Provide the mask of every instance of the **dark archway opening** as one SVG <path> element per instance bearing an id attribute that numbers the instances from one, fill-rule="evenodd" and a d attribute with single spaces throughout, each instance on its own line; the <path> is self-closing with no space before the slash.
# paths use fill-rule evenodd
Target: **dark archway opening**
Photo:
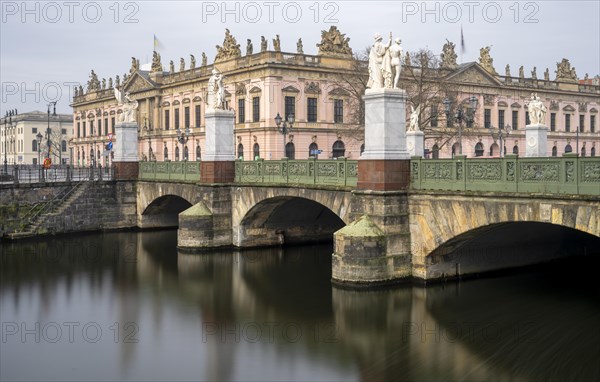
<path id="1" fill-rule="evenodd" d="M 464 275 L 470 275 L 519 267 L 548 262 L 559 258 L 594 255 L 600 255 L 600 238 L 572 228 L 547 223 L 529 222 L 509 222 L 482 227 L 465 233 L 445 243 L 432 252 L 426 259 L 427 272 L 432 279 L 441 278 L 451 278 Z"/>
<path id="2" fill-rule="evenodd" d="M 275 197 L 261 202 L 252 208 L 242 220 L 239 227 L 237 244 L 241 247 L 273 246 L 278 245 L 325 242 L 331 242 L 333 238 L 333 233 L 346 225 L 341 218 L 325 206 L 312 200 L 296 197 Z"/>
<path id="3" fill-rule="evenodd" d="M 179 223 L 178 218 L 179 214 L 192 206 L 192 204 L 186 200 L 176 195 L 166 195 L 158 198 L 148 205 L 141 215 L 140 228 L 163 228 L 178 227 Z"/>

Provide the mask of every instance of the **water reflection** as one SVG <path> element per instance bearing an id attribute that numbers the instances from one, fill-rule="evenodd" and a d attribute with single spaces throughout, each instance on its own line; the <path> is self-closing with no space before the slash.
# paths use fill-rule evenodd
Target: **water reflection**
<path id="1" fill-rule="evenodd" d="M 2 323 L 1 379 L 17 380 L 323 380 L 462 380 L 505 379 L 539 380 L 597 379 L 600 336 L 594 326 L 600 321 L 599 288 L 592 282 L 567 283 L 565 264 L 538 272 L 422 288 L 411 287 L 367 292 L 331 288 L 331 246 L 325 245 L 198 254 L 177 253 L 175 231 L 97 234 L 1 245 L 0 315 Z M 580 269 L 591 269 L 599 262 L 587 258 L 572 266 L 579 271 L 577 280 L 586 280 Z M 56 328 L 62 328 L 62 336 L 57 339 Z"/>

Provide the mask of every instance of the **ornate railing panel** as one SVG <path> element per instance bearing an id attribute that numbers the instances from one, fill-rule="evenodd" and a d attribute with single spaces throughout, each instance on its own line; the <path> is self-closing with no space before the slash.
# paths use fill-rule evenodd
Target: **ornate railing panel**
<path id="1" fill-rule="evenodd" d="M 344 159 L 336 160 L 278 160 L 266 161 L 262 160 L 254 161 L 236 161 L 235 168 L 235 181 L 239 183 L 256 183 L 279 184 L 302 185 L 326 185 L 348 187 L 355 187 L 357 183 L 357 161 Z"/>
<path id="2" fill-rule="evenodd" d="M 200 181 L 200 162 L 189 161 L 179 162 L 164 162 L 144 161 L 139 163 L 139 180 L 150 181 L 169 181 L 180 182 L 195 183 Z"/>
<path id="3" fill-rule="evenodd" d="M 521 192 L 534 193 L 600 195 L 600 157 L 579 157 L 573 154 L 567 154 L 562 157 L 534 158 L 520 158 L 515 155 L 508 155 L 504 158 L 496 158 L 484 159 L 459 156 L 452 159 L 426 159 L 416 158 L 411 160 L 411 189 L 427 190 L 511 192 Z"/>

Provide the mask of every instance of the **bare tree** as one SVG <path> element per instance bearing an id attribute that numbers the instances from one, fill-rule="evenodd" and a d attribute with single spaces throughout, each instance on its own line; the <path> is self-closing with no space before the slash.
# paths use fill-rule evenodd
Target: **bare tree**
<path id="1" fill-rule="evenodd" d="M 66 137 L 62 133 L 61 127 L 57 128 L 50 128 L 50 139 L 48 139 L 48 133 L 49 132 L 45 131 L 40 146 L 41 161 L 48 157 L 49 148 L 50 146 L 50 156 L 54 164 L 62 164 L 63 146 L 63 141 L 65 142 L 64 145 L 66 148 Z"/>

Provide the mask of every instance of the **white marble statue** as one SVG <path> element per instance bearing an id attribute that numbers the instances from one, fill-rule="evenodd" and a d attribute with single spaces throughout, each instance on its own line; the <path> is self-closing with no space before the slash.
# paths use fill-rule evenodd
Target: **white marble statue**
<path id="1" fill-rule="evenodd" d="M 391 60 L 389 51 L 392 41 L 390 32 L 390 39 L 388 44 L 384 45 L 382 41 L 383 37 L 377 32 L 374 37 L 375 41 L 370 51 L 368 68 L 369 72 L 369 79 L 367 84 L 367 88 L 373 89 L 388 88 L 392 88 L 392 75 Z"/>
<path id="2" fill-rule="evenodd" d="M 392 87 L 394 88 L 398 88 L 398 84 L 400 76 L 401 70 L 401 62 L 402 64 L 401 57 L 402 56 L 401 39 L 397 38 L 393 41 L 396 43 L 389 47 L 389 52 L 391 59 L 391 66 L 394 76 Z"/>
<path id="3" fill-rule="evenodd" d="M 418 105 L 416 109 L 413 105 L 411 105 L 412 113 L 411 111 L 410 120 L 409 126 L 407 130 L 408 131 L 420 131 L 419 124 L 419 116 L 421 108 L 421 105 Z"/>
<path id="4" fill-rule="evenodd" d="M 528 108 L 529 116 L 531 125 L 545 124 L 545 117 L 547 109 L 541 100 L 537 95 L 537 93 L 532 93 L 531 98 L 527 106 Z"/>
<path id="5" fill-rule="evenodd" d="M 136 111 L 138 107 L 138 100 L 133 100 L 129 97 L 129 93 L 123 94 L 116 86 L 114 89 L 114 93 L 120 107 L 122 107 L 122 112 L 119 116 L 118 121 L 128 123 L 136 123 Z"/>
<path id="6" fill-rule="evenodd" d="M 208 81 L 207 106 L 210 109 L 225 109 L 225 99 L 223 81 L 223 77 L 221 73 L 215 68 L 212 69 L 212 75 Z"/>

